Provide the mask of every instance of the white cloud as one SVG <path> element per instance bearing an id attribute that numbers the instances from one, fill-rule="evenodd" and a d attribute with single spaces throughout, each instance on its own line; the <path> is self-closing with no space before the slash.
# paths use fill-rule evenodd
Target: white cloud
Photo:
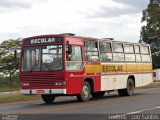
<path id="1" fill-rule="evenodd" d="M 29 9 L 32 5 L 32 4 L 31 0 L 25 1 L 27 0 L 0 0 L 0 13 L 8 12 L 17 10 L 22 9 Z"/>
<path id="2" fill-rule="evenodd" d="M 141 9 L 142 3 L 140 5 L 132 4 L 124 0 L 121 3 L 116 0 L 45 0 L 45 2 L 41 0 L 6 0 L 7 2 L 5 4 L 4 0 L 0 0 L 0 9 L 6 9 L 7 11 L 0 12 L 0 16 L 1 20 L 0 25 L 1 30 L 0 31 L 0 41 L 12 38 L 26 37 L 29 36 L 43 34 L 52 34 L 57 33 L 72 32 L 78 34 L 76 35 L 95 37 L 101 38 L 105 37 L 111 37 L 122 40 L 129 41 L 138 41 L 139 37 L 141 16 L 141 12 L 148 3 L 147 1 L 143 1 L 144 6 Z M 140 10 L 135 10 L 135 7 Z M 133 1 L 129 0 L 127 1 Z"/>

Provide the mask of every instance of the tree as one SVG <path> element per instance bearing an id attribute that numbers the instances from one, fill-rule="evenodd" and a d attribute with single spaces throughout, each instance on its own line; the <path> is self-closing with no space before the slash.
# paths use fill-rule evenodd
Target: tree
<path id="1" fill-rule="evenodd" d="M 154 70 L 156 68 L 160 68 L 160 1 L 152 2 L 155 0 L 151 0 L 150 4 L 149 4 L 147 9 L 143 11 L 143 13 L 142 22 L 146 24 L 146 25 L 143 26 L 141 30 L 141 39 L 142 41 L 147 43 L 151 45 L 152 56 L 153 66 Z"/>
<path id="2" fill-rule="evenodd" d="M 10 86 L 12 86 L 13 82 L 12 77 L 16 72 L 17 68 L 18 70 L 19 62 L 19 52 L 16 56 L 16 54 L 13 53 L 15 53 L 17 48 L 21 48 L 20 47 L 21 42 L 20 39 L 13 40 L 11 39 L 12 40 L 7 40 L 1 43 L 0 46 L 0 72 L 6 75 L 9 75 L 10 81 Z"/>

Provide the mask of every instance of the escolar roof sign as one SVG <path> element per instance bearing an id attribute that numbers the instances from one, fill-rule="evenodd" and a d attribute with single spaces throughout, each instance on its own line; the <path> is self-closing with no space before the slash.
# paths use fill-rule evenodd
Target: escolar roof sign
<path id="1" fill-rule="evenodd" d="M 57 38 L 49 37 L 47 38 L 40 38 L 30 39 L 24 40 L 24 44 L 26 45 L 39 44 L 53 43 L 56 42 L 62 42 L 62 38 L 59 38 L 55 37 Z"/>

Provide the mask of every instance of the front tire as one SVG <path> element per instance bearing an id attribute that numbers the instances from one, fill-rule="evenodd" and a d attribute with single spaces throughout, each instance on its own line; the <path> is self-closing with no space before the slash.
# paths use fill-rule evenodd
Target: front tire
<path id="1" fill-rule="evenodd" d="M 89 101 L 91 93 L 91 91 L 90 84 L 86 81 L 85 80 L 82 86 L 82 90 L 81 94 L 77 95 L 77 100 L 80 102 L 85 102 Z"/>
<path id="2" fill-rule="evenodd" d="M 129 78 L 127 81 L 127 88 L 125 89 L 119 89 L 118 92 L 119 96 L 130 96 L 134 94 L 134 86 L 135 88 L 134 82 L 132 78 Z"/>
<path id="3" fill-rule="evenodd" d="M 41 96 L 43 100 L 46 104 L 52 104 L 55 99 L 55 96 L 53 95 L 41 95 Z"/>

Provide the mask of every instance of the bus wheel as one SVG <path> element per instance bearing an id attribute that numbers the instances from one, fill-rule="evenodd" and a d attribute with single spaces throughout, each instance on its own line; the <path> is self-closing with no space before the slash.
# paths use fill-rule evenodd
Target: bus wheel
<path id="1" fill-rule="evenodd" d="M 48 104 L 54 103 L 52 102 L 55 100 L 55 96 L 53 95 L 43 95 L 41 96 L 44 102 Z"/>
<path id="2" fill-rule="evenodd" d="M 102 98 L 104 96 L 105 92 L 106 91 L 102 91 L 100 92 L 95 92 L 91 93 L 91 94 L 93 98 Z"/>
<path id="3" fill-rule="evenodd" d="M 129 96 L 133 95 L 134 91 L 134 86 L 135 88 L 134 83 L 132 78 L 129 78 L 127 81 L 127 88 L 125 89 L 119 89 L 118 92 L 119 96 Z"/>
<path id="4" fill-rule="evenodd" d="M 81 94 L 77 95 L 77 98 L 79 102 L 84 102 L 89 101 L 91 93 L 91 91 L 90 84 L 86 81 L 85 80 L 82 87 L 82 91 Z"/>

